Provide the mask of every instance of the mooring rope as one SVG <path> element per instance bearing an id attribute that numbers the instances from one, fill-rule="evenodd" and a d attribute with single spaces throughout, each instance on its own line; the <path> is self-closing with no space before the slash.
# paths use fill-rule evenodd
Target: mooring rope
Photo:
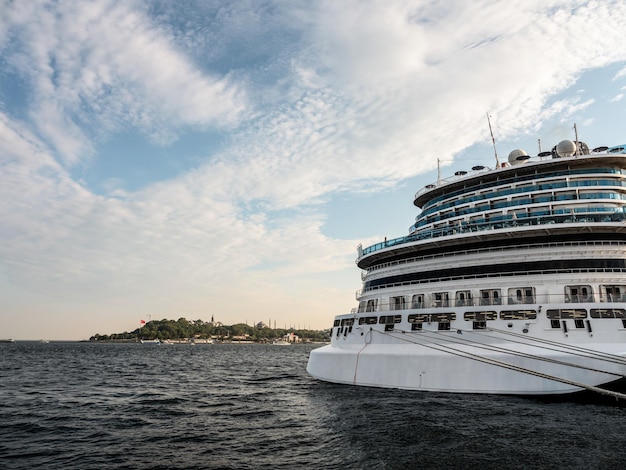
<path id="1" fill-rule="evenodd" d="M 489 328 L 486 330 L 506 335 L 522 338 L 527 341 L 518 343 L 523 344 L 542 343 L 558 347 L 559 349 L 544 347 L 545 349 L 550 349 L 565 352 L 568 350 L 575 351 L 578 355 L 591 358 L 595 356 L 598 359 L 619 364 L 626 364 L 626 358 L 621 356 L 600 351 L 596 351 L 578 346 L 564 344 L 559 342 L 540 338 L 533 338 L 510 331 L 502 330 L 493 328 Z M 477 335 L 483 334 L 473 330 L 471 332 Z M 535 347 L 543 347 L 538 345 Z M 509 341 L 516 342 L 511 340 L 506 340 Z"/>
<path id="2" fill-rule="evenodd" d="M 562 383 L 601 394 L 611 396 L 617 399 L 626 400 L 626 394 L 604 389 L 570 380 L 518 366 L 494 359 L 486 358 L 482 356 L 453 348 L 448 346 L 419 343 L 412 342 L 407 337 L 405 332 L 402 336 L 398 336 L 385 332 L 374 330 L 379 334 L 403 341 L 413 344 L 417 344 L 446 353 L 465 358 L 470 359 L 526 374 Z"/>
<path id="3" fill-rule="evenodd" d="M 523 357 L 536 360 L 580 369 L 609 374 L 619 377 L 624 377 L 619 373 L 591 367 L 560 360 L 541 356 L 527 352 L 517 351 L 507 348 L 490 344 L 481 343 L 459 336 L 449 336 L 445 335 L 446 341 L 459 344 L 465 344 L 478 349 L 484 349 L 499 352 L 503 352 L 514 356 Z M 564 352 L 571 355 L 571 353 L 554 349 L 517 341 L 511 341 L 511 342 L 533 347 L 560 352 Z M 423 330 L 423 333 L 438 334 L 441 332 L 435 331 Z M 456 330 L 465 333 L 474 333 L 474 330 Z M 597 357 L 591 359 L 600 360 Z"/>

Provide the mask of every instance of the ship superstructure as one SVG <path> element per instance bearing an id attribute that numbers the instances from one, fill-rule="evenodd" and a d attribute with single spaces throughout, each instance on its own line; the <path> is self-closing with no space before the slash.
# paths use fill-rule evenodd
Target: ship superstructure
<path id="1" fill-rule="evenodd" d="M 363 288 L 355 294 L 359 305 L 351 312 L 334 318 L 331 344 L 312 351 L 307 369 L 316 378 L 337 383 L 410 389 L 474 393 L 537 394 L 569 393 L 622 380 L 626 374 L 626 146 L 590 149 L 582 142 L 563 141 L 550 151 L 531 158 L 522 149 L 511 152 L 507 163 L 494 170 L 480 166 L 426 186 L 415 194 L 414 204 L 421 210 L 407 236 L 387 240 L 368 247 L 358 247 L 357 265 L 362 269 Z"/>

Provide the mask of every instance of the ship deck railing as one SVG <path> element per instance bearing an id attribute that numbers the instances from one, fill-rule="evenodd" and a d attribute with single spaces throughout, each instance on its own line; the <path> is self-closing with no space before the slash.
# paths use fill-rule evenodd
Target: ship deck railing
<path id="1" fill-rule="evenodd" d="M 418 199 L 422 195 L 439 187 L 445 186 L 451 183 L 471 178 L 481 173 L 492 172 L 491 168 L 483 166 L 475 166 L 471 172 L 465 171 L 458 172 L 454 175 L 446 178 L 442 178 L 422 188 L 415 193 L 414 199 Z M 548 177 L 585 173 L 583 174 L 596 173 L 617 173 L 621 170 L 610 168 L 585 168 L 584 169 L 574 170 L 570 169 L 566 172 L 560 171 L 555 171 L 542 174 L 543 178 Z M 621 145 L 610 148 L 607 152 L 594 152 L 589 155 L 581 155 L 569 157 L 575 159 L 582 157 L 588 158 L 591 157 L 604 157 L 608 155 L 619 156 L 626 154 L 625 145 Z M 508 178 L 499 178 L 491 182 L 481 182 L 481 187 L 484 188 L 502 184 L 502 181 Z M 535 163 L 539 163 L 554 160 L 551 158 L 546 159 L 540 157 L 536 159 L 532 156 L 530 162 Z M 501 170 L 508 170 L 519 166 L 512 167 L 506 163 L 501 168 Z M 519 175 L 511 175 L 508 179 L 513 180 L 519 180 Z M 527 178 L 532 178 L 535 176 L 527 176 Z M 436 202 L 437 198 L 430 200 Z M 448 196 L 455 193 L 447 193 Z"/>
<path id="2" fill-rule="evenodd" d="M 557 304 L 567 305 L 567 307 L 575 310 L 576 306 L 594 304 L 596 309 L 598 304 L 606 304 L 605 308 L 610 310 L 613 303 L 626 303 L 626 295 L 603 295 L 573 296 L 565 294 L 537 294 L 520 299 L 515 296 L 507 296 L 497 299 L 486 299 L 480 298 L 466 299 L 461 302 L 453 299 L 440 301 L 424 302 L 407 302 L 401 305 L 391 302 L 379 302 L 376 307 L 364 306 L 352 309 L 352 313 L 371 313 L 390 312 L 411 310 L 450 309 L 454 307 L 475 307 L 485 311 L 491 308 L 504 309 L 527 308 L 532 307 L 536 309 L 538 305 Z"/>
<path id="3" fill-rule="evenodd" d="M 447 236 L 492 230 L 530 226 L 575 223 L 608 223 L 613 222 L 622 223 L 626 222 L 626 213 L 611 208 L 608 214 L 605 208 L 591 208 L 576 208 L 573 213 L 563 214 L 556 213 L 516 218 L 510 215 L 487 220 L 482 219 L 475 222 L 463 222 L 445 227 L 425 230 L 406 236 L 383 241 L 362 249 L 359 253 L 359 258 L 377 251 L 407 243 Z"/>

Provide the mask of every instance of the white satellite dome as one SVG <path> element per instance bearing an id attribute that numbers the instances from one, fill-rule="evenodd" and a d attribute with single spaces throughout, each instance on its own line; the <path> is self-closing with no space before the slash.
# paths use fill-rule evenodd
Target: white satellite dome
<path id="1" fill-rule="evenodd" d="M 576 152 L 576 145 L 573 141 L 569 140 L 564 140 L 559 142 L 556 148 L 556 152 L 559 157 L 569 157 L 573 156 Z"/>
<path id="2" fill-rule="evenodd" d="M 523 163 L 530 158 L 525 150 L 521 149 L 515 149 L 509 153 L 508 160 L 509 164 L 514 165 L 521 164 Z"/>

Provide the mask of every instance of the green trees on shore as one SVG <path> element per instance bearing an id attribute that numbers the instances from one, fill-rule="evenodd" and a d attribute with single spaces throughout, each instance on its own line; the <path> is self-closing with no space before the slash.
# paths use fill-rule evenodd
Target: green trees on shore
<path id="1" fill-rule="evenodd" d="M 189 321 L 183 317 L 175 321 L 167 319 L 152 321 L 130 332 L 107 334 L 94 334 L 89 341 L 131 341 L 141 339 L 177 340 L 194 338 L 198 339 L 215 338 L 222 340 L 245 337 L 252 341 L 271 341 L 280 338 L 289 333 L 293 333 L 305 341 L 329 341 L 329 330 L 272 329 L 267 327 L 258 328 L 241 323 L 228 326 L 219 323 L 207 322 L 200 320 Z"/>

